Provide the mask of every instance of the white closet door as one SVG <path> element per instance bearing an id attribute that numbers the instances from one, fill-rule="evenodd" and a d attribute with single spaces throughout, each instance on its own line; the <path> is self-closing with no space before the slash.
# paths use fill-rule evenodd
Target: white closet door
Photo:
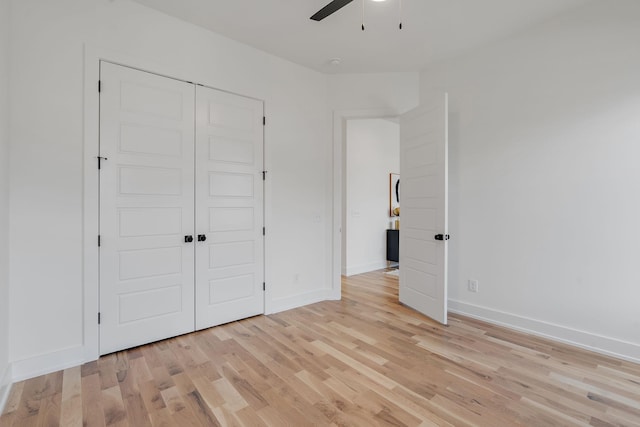
<path id="1" fill-rule="evenodd" d="M 447 218 L 448 200 L 447 196 L 448 140 L 448 100 L 446 92 L 432 96 L 429 102 L 405 114 L 400 117 L 400 145 L 401 193 L 400 197 L 402 225 L 400 229 L 400 268 L 399 301 L 444 324 L 447 324 Z"/>
<path id="2" fill-rule="evenodd" d="M 199 86 L 196 90 L 196 231 L 198 238 L 196 244 L 196 330 L 264 313 L 263 277 L 264 273 L 263 222 L 263 103 L 259 101 Z"/>
<path id="3" fill-rule="evenodd" d="M 192 235 L 194 228 L 194 85 L 104 62 L 101 66 L 100 127 L 100 153 L 104 158 L 100 175 L 100 310 L 101 314 L 100 353 L 104 354 L 185 333 L 194 330 L 194 243 L 185 243 L 185 235 Z"/>

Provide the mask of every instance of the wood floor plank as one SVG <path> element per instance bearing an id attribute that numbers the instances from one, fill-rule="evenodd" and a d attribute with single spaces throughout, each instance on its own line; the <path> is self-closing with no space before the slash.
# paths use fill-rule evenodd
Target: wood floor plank
<path id="1" fill-rule="evenodd" d="M 81 376 L 82 398 L 82 420 L 85 425 L 90 426 L 102 427 L 106 426 L 106 422 L 103 409 L 104 401 L 101 394 L 101 387 L 99 375 L 96 369 L 94 374 Z M 80 373 L 86 373 L 83 369 Z"/>
<path id="2" fill-rule="evenodd" d="M 187 374 L 183 372 L 174 376 L 174 380 L 186 405 L 186 409 L 188 409 L 192 419 L 201 425 L 206 426 L 221 426 L 215 415 L 207 405 L 199 390 L 195 386 Z M 182 414 L 185 410 L 177 412 Z"/>
<path id="3" fill-rule="evenodd" d="M 45 376 L 39 376 L 25 383 L 21 395 L 20 403 L 15 410 L 13 416 L 13 425 L 19 425 L 23 423 L 27 424 L 33 420 L 37 421 L 39 412 L 46 387 L 45 382 Z"/>
<path id="4" fill-rule="evenodd" d="M 15 412 L 19 407 L 21 403 L 23 390 L 24 390 L 25 382 L 23 381 L 13 385 L 10 391 L 9 396 L 5 405 L 5 414 L 11 414 Z"/>
<path id="5" fill-rule="evenodd" d="M 41 406 L 39 411 L 37 424 L 41 426 L 56 426 L 60 425 L 61 405 L 62 396 L 60 392 L 49 396 L 43 397 Z"/>
<path id="6" fill-rule="evenodd" d="M 97 361 L 14 384 L 0 420 L 1 427 L 48 426 L 162 426 L 196 427 L 225 426 L 427 426 L 537 426 L 640 426 L 640 365 L 452 314 L 447 328 L 398 303 L 398 279 L 378 271 L 343 279 L 343 298 L 339 301 L 328 301 L 268 316 L 259 316 L 105 356 Z"/>
<path id="7" fill-rule="evenodd" d="M 121 391 L 118 385 L 101 391 L 101 397 L 105 423 L 108 426 L 128 426 L 127 415 Z"/>
<path id="8" fill-rule="evenodd" d="M 179 412 L 186 408 L 186 403 L 184 400 L 180 391 L 177 387 L 171 387 L 161 391 L 161 395 L 170 414 L 174 414 Z"/>

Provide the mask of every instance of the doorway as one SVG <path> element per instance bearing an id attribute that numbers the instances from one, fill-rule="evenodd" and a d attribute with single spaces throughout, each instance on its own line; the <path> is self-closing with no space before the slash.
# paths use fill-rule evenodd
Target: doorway
<path id="1" fill-rule="evenodd" d="M 342 275 L 349 276 L 389 267 L 387 252 L 387 230 L 391 228 L 393 219 L 390 214 L 390 174 L 399 174 L 400 166 L 399 127 L 398 118 L 360 118 L 346 120 L 346 138 L 344 158 L 343 189 Z"/>
<path id="2" fill-rule="evenodd" d="M 402 115 L 384 110 L 334 111 L 334 181 L 333 185 L 334 203 L 333 216 L 334 220 L 332 272 L 333 286 L 338 288 L 341 279 L 342 253 L 343 216 L 344 212 L 343 184 L 345 177 L 344 162 L 347 133 L 347 120 L 357 118 L 400 116 L 400 144 L 401 172 L 405 172 L 402 185 L 403 215 L 403 225 L 399 234 L 399 259 L 403 266 L 400 272 L 400 301 L 443 324 L 447 323 L 447 251 L 449 236 L 447 228 L 447 215 L 448 191 L 447 187 L 448 103 L 448 94 L 438 91 L 424 98 L 426 103 Z"/>

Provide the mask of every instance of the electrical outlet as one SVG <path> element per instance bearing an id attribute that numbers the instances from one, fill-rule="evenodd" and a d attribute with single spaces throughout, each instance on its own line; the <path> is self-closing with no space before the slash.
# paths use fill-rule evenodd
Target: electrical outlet
<path id="1" fill-rule="evenodd" d="M 479 285 L 478 280 L 475 280 L 471 279 L 469 280 L 468 281 L 468 290 L 471 292 L 477 293 L 479 290 Z"/>

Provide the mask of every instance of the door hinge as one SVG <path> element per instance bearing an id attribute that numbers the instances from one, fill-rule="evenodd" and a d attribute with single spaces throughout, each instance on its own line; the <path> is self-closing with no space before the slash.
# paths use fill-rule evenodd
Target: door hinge
<path id="1" fill-rule="evenodd" d="M 99 80 L 98 83 L 98 91 L 100 94 L 101 90 L 101 80 Z"/>
<path id="2" fill-rule="evenodd" d="M 101 245 L 101 235 L 98 235 L 98 247 L 102 246 Z"/>
<path id="3" fill-rule="evenodd" d="M 101 314 L 99 311 L 98 316 L 98 324 L 101 324 Z"/>
<path id="4" fill-rule="evenodd" d="M 263 116 L 263 126 L 267 125 L 266 124 L 266 116 Z"/>
<path id="5" fill-rule="evenodd" d="M 266 234 L 266 227 L 263 227 L 263 231 L 262 229 L 263 233 L 263 236 L 267 235 Z"/>
<path id="6" fill-rule="evenodd" d="M 266 282 L 263 282 L 263 291 L 267 290 L 266 289 Z"/>
<path id="7" fill-rule="evenodd" d="M 262 171 L 263 179 L 264 182 L 266 179 L 266 177 L 267 171 Z"/>

